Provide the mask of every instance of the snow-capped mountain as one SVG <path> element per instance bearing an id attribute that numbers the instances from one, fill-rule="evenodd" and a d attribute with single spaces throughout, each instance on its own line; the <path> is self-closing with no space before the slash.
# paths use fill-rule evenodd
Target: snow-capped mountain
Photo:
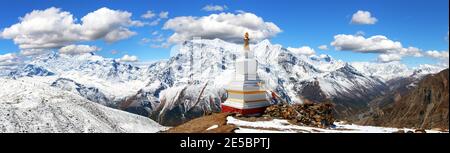
<path id="1" fill-rule="evenodd" d="M 47 76 L 54 75 L 54 73 L 49 71 L 46 69 L 40 66 L 38 66 L 31 64 L 26 64 L 25 66 L 19 69 L 13 71 L 7 76 L 10 76 L 14 78 L 22 77 L 27 76 Z"/>
<path id="2" fill-rule="evenodd" d="M 273 91 L 282 97 L 284 101 L 291 103 L 300 103 L 306 99 L 312 101 L 323 102 L 328 100 L 332 100 L 339 105 L 339 110 L 344 114 L 349 114 L 356 113 L 358 109 L 366 108 L 366 103 L 372 98 L 382 94 L 386 86 L 382 81 L 374 77 L 366 76 L 358 71 L 351 65 L 339 60 L 335 60 L 329 56 L 325 55 L 317 56 L 310 56 L 298 55 L 291 52 L 279 45 L 273 45 L 267 39 L 251 46 L 251 49 L 259 63 L 258 68 L 258 73 L 260 77 L 264 82 L 264 87 L 269 91 Z M 241 58 L 242 46 L 217 39 L 212 40 L 197 40 L 187 41 L 176 47 L 179 52 L 168 60 L 159 61 L 154 63 L 148 67 L 147 73 L 153 75 L 149 82 L 161 82 L 161 86 L 168 87 L 174 87 L 192 84 L 202 84 L 209 81 L 208 87 L 221 88 L 231 80 L 235 69 L 234 63 L 236 59 Z"/>
<path id="3" fill-rule="evenodd" d="M 134 94 L 147 84 L 146 78 L 150 75 L 146 75 L 144 70 L 130 64 L 117 62 L 116 60 L 102 57 L 94 54 L 72 55 L 58 54 L 56 51 L 33 58 L 25 65 L 10 73 L 9 77 L 12 78 L 46 76 L 45 81 L 53 86 L 58 87 L 64 90 L 74 91 L 91 100 L 110 106 L 117 106 L 117 104 L 130 95 Z"/>
<path id="4" fill-rule="evenodd" d="M 148 118 L 106 107 L 92 102 L 72 92 L 68 92 L 41 82 L 31 77 L 24 77 L 17 79 L 8 79 L 0 78 L 0 132 L 29 132 L 33 133 L 38 132 L 64 133 L 71 132 L 79 133 L 92 132 L 156 132 L 167 129 L 154 121 Z"/>
<path id="5" fill-rule="evenodd" d="M 52 87 L 56 87 L 62 89 L 62 90 L 71 91 L 77 93 L 91 101 L 96 102 L 103 105 L 111 107 L 115 107 L 113 103 L 109 103 L 111 102 L 98 88 L 94 87 L 88 87 L 84 85 L 78 83 L 70 79 L 63 78 L 59 78 L 51 84 Z"/>
<path id="6" fill-rule="evenodd" d="M 184 112 L 178 112 L 172 115 L 174 110 L 195 107 L 196 112 L 188 112 L 194 114 L 218 111 L 215 105 L 227 97 L 223 93 L 223 86 L 233 79 L 235 67 L 234 63 L 237 59 L 242 57 L 242 45 L 226 42 L 219 39 L 209 40 L 200 39 L 185 42 L 173 48 L 174 54 L 168 59 L 155 62 L 146 67 L 140 67 L 92 54 L 74 55 L 59 54 L 54 52 L 34 58 L 23 67 L 10 74 L 10 78 L 30 77 L 55 88 L 77 94 L 93 102 L 145 116 L 151 116 L 156 120 L 163 118 L 171 120 L 177 116 L 190 116 Z M 290 103 L 300 103 L 304 101 L 329 102 L 336 104 L 336 110 L 340 116 L 351 116 L 368 108 L 367 103 L 374 98 L 383 94 L 388 90 L 387 81 L 400 76 L 414 76 L 414 74 L 423 74 L 432 73 L 435 69 L 431 66 L 425 66 L 411 71 L 405 66 L 393 64 L 349 63 L 334 59 L 328 55 L 318 55 L 308 56 L 296 54 L 284 48 L 280 45 L 271 44 L 267 39 L 256 44 L 251 45 L 251 49 L 259 63 L 258 68 L 258 74 L 264 82 L 263 87 L 269 92 L 275 92 L 282 98 L 278 100 Z M 201 88 L 204 83 L 208 83 L 198 105 L 194 105 L 193 101 L 197 101 Z M 171 92 L 180 93 L 183 97 L 170 97 L 178 94 L 166 94 Z"/>
<path id="7" fill-rule="evenodd" d="M 357 70 L 366 75 L 375 77 L 379 78 L 385 82 L 387 82 L 394 79 L 411 77 L 420 78 L 428 74 L 432 74 L 437 73 L 446 68 L 448 67 L 442 66 L 424 64 L 417 66 L 419 67 L 408 68 L 406 65 L 399 62 L 382 63 L 360 62 L 352 62 L 351 65 L 357 69 Z"/>

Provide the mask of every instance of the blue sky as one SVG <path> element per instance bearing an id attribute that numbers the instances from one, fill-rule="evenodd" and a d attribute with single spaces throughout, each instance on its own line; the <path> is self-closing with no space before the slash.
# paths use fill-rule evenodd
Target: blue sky
<path id="1" fill-rule="evenodd" d="M 356 50 L 337 50 L 331 44 L 334 40 L 334 36 L 341 34 L 354 35 L 359 31 L 364 33 L 363 37 L 367 38 L 377 35 L 382 35 L 395 42 L 400 42 L 404 48 L 412 46 L 420 49 L 424 52 L 431 50 L 448 51 L 448 32 L 449 28 L 448 17 L 449 11 L 448 0 L 342 0 L 338 1 L 332 0 L 310 0 L 306 1 L 288 0 L 156 0 L 145 1 L 141 0 L 128 1 L 124 0 L 105 1 L 81 0 L 63 0 L 59 1 L 41 0 L 9 0 L 0 2 L 0 31 L 20 22 L 19 18 L 35 10 L 43 10 L 53 7 L 69 12 L 79 21 L 83 16 L 100 8 L 106 7 L 112 10 L 126 11 L 132 14 L 131 19 L 146 22 L 151 22 L 157 19 L 160 12 L 165 11 L 169 13 L 167 18 L 161 18 L 159 24 L 152 26 L 148 25 L 144 26 L 128 27 L 137 34 L 112 43 L 108 43 L 101 40 L 75 41 L 74 44 L 82 44 L 100 47 L 102 50 L 96 53 L 106 57 L 119 58 L 126 54 L 137 56 L 140 61 L 151 61 L 169 58 L 170 48 L 151 47 L 152 42 L 142 43 L 143 38 L 152 39 L 161 34 L 163 41 L 152 44 L 163 43 L 175 32 L 171 29 L 162 29 L 165 22 L 176 17 L 187 16 L 194 16 L 199 17 L 226 12 L 237 14 L 239 10 L 251 13 L 261 18 L 266 22 L 272 22 L 282 31 L 270 38 L 271 42 L 283 45 L 285 47 L 294 47 L 308 46 L 315 50 L 316 54 L 329 54 L 335 58 L 350 62 L 355 61 L 369 61 L 376 62 L 380 53 L 366 53 Z M 416 66 L 420 64 L 435 64 L 443 61 L 441 59 L 427 56 L 419 57 L 402 55 L 401 61 L 409 66 Z M 352 17 L 358 10 L 367 11 L 378 20 L 373 24 L 351 24 Z M 0 39 L 0 55 L 13 52 L 19 55 L 21 48 L 11 39 Z M 224 11 L 206 11 L 201 9 L 207 5 L 227 6 Z M 140 18 L 150 9 L 157 16 L 150 19 Z M 327 45 L 330 50 L 321 50 L 317 48 L 321 45 Z M 118 54 L 110 54 L 114 49 Z M 151 34 L 157 30 L 156 36 Z"/>

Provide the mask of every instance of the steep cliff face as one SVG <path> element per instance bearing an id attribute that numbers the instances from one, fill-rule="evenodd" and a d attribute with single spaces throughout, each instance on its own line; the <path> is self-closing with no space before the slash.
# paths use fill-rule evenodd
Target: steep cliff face
<path id="1" fill-rule="evenodd" d="M 425 129 L 436 128 L 449 129 L 449 123 L 449 68 L 436 74 L 432 74 L 425 77 L 421 80 L 411 89 L 406 92 L 407 93 L 402 95 L 400 91 L 386 98 L 381 100 L 384 104 L 378 106 L 379 110 L 375 111 L 371 116 L 360 122 L 367 124 L 382 126 L 406 127 L 425 128 Z M 392 104 L 388 102 L 392 100 Z"/>

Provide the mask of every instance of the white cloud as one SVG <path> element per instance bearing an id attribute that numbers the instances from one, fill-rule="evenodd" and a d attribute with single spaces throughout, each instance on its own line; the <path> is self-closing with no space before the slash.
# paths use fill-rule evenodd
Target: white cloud
<path id="1" fill-rule="evenodd" d="M 154 17 L 157 15 L 154 13 L 150 10 L 149 9 L 146 13 L 141 15 L 141 17 L 145 19 L 149 19 Z"/>
<path id="2" fill-rule="evenodd" d="M 207 5 L 202 8 L 202 10 L 207 11 L 223 11 L 229 8 L 225 5 L 221 6 L 222 5 L 215 5 L 209 4 L 211 5 Z"/>
<path id="3" fill-rule="evenodd" d="M 242 10 L 236 10 L 235 12 L 240 14 L 247 13 L 246 11 Z"/>
<path id="4" fill-rule="evenodd" d="M 374 17 L 372 17 L 370 12 L 366 11 L 358 10 L 357 12 L 353 14 L 351 21 L 352 24 L 375 24 L 378 20 Z"/>
<path id="5" fill-rule="evenodd" d="M 102 39 L 108 42 L 112 42 L 127 38 L 135 34 L 127 28 L 133 26 L 142 26 L 143 22 L 131 20 L 131 13 L 119 10 L 113 10 L 104 7 L 92 12 L 81 18 L 81 23 L 76 22 L 78 21 L 70 12 L 62 11 L 58 8 L 52 7 L 44 10 L 35 10 L 19 18 L 19 22 L 9 27 L 3 29 L 0 34 L 4 39 L 12 39 L 22 50 L 22 54 L 27 55 L 39 54 L 39 52 L 31 53 L 33 51 L 42 51 L 46 49 L 53 49 L 69 45 L 81 41 L 89 41 Z"/>
<path id="6" fill-rule="evenodd" d="M 142 38 L 140 42 L 142 44 L 146 44 L 150 42 L 159 43 L 161 43 L 165 41 L 167 39 L 161 34 L 157 34 L 159 35 L 153 35 L 153 37 L 151 38 Z M 153 47 L 156 48 L 161 48 L 159 47 Z M 167 43 L 166 43 L 167 45 L 169 44 Z"/>
<path id="7" fill-rule="evenodd" d="M 150 40 L 152 42 L 163 42 L 165 39 L 163 35 L 161 34 L 155 37 Z"/>
<path id="8" fill-rule="evenodd" d="M 219 14 L 212 14 L 208 16 L 199 17 L 187 16 L 183 16 L 174 18 L 167 21 L 164 25 L 163 29 L 169 29 L 174 31 L 174 34 L 169 37 L 169 42 L 173 43 L 177 43 L 192 39 L 194 37 L 200 37 L 204 39 L 213 39 L 218 38 L 226 41 L 233 42 L 242 42 L 243 34 L 247 31 L 250 35 L 251 40 L 257 41 L 270 38 L 281 32 L 281 30 L 278 26 L 271 22 L 265 22 L 262 18 L 250 13 L 235 14 L 229 13 L 221 13 Z"/>
<path id="9" fill-rule="evenodd" d="M 83 45 L 70 45 L 63 47 L 59 49 L 59 52 L 62 54 L 72 54 L 70 55 L 79 54 L 88 53 L 97 51 L 101 50 L 101 49 L 95 46 Z"/>
<path id="10" fill-rule="evenodd" d="M 26 56 L 31 56 L 43 54 L 50 52 L 52 51 L 48 49 L 43 49 L 37 48 L 39 49 L 33 48 L 31 49 L 22 49 L 20 52 L 21 55 Z"/>
<path id="11" fill-rule="evenodd" d="M 318 48 L 321 50 L 328 50 L 328 46 L 326 45 L 320 45 Z"/>
<path id="12" fill-rule="evenodd" d="M 287 49 L 292 52 L 296 54 L 303 55 L 314 55 L 315 53 L 314 49 L 313 49 L 308 46 L 303 46 L 299 48 L 295 48 L 289 47 Z"/>
<path id="13" fill-rule="evenodd" d="M 380 35 L 373 36 L 368 38 L 364 38 L 363 36 L 347 35 L 344 34 L 334 35 L 334 40 L 335 41 L 331 42 L 331 46 L 333 46 L 338 50 L 345 50 L 358 52 L 369 53 L 385 53 L 393 51 L 398 51 L 402 49 L 403 48 L 401 43 L 396 41 L 393 41 L 384 36 Z"/>
<path id="14" fill-rule="evenodd" d="M 330 58 L 330 55 L 322 54 L 321 54 L 318 56 L 322 59 L 326 58 Z"/>
<path id="15" fill-rule="evenodd" d="M 439 51 L 434 50 L 430 51 L 424 52 L 426 53 L 424 54 L 430 57 L 440 59 L 445 59 L 443 60 L 447 59 L 448 61 L 449 57 L 449 52 L 447 51 Z"/>
<path id="16" fill-rule="evenodd" d="M 148 24 L 151 26 L 155 26 L 158 25 L 161 20 L 159 17 L 158 19 L 156 19 Z"/>
<path id="17" fill-rule="evenodd" d="M 116 29 L 110 32 L 105 36 L 104 35 L 104 40 L 109 43 L 111 43 L 124 39 L 128 38 L 137 34 L 138 33 L 129 30 L 129 29 L 121 27 L 121 28 Z"/>
<path id="18" fill-rule="evenodd" d="M 118 61 L 123 62 L 137 62 L 138 60 L 137 56 L 130 56 L 126 54 L 124 56 L 119 59 L 117 59 Z"/>
<path id="19" fill-rule="evenodd" d="M 0 62 L 3 62 L 4 61 L 16 59 L 18 57 L 14 54 L 12 53 L 8 53 L 6 54 L 0 55 Z"/>
<path id="20" fill-rule="evenodd" d="M 159 32 L 157 31 L 155 31 L 150 34 L 155 35 L 159 34 Z"/>
<path id="21" fill-rule="evenodd" d="M 378 61 L 380 62 L 387 63 L 387 62 L 400 61 L 402 57 L 401 55 L 397 54 L 380 54 L 378 57 Z"/>
<path id="22" fill-rule="evenodd" d="M 113 10 L 103 7 L 93 12 L 89 13 L 81 19 L 82 23 L 81 27 L 82 27 L 82 36 L 88 36 L 88 40 L 92 40 L 99 39 L 106 37 L 110 35 L 107 40 L 116 40 L 114 41 L 121 40 L 118 38 L 113 38 L 110 36 L 117 36 L 121 37 L 121 39 L 125 39 L 124 35 L 118 34 L 116 33 L 130 33 L 130 30 L 125 27 L 132 25 L 133 21 L 131 18 L 131 13 L 124 11 L 117 10 Z M 109 34 L 114 33 L 116 34 Z M 132 35 L 127 35 L 130 36 Z"/>
<path id="23" fill-rule="evenodd" d="M 147 43 L 151 41 L 149 38 L 142 38 L 140 41 L 141 44 L 143 44 Z"/>
<path id="24" fill-rule="evenodd" d="M 1 36 L 6 39 L 11 39 L 23 49 L 34 48 L 50 48 L 63 46 L 63 45 L 80 39 L 78 33 L 80 32 L 81 26 L 74 23 L 73 15 L 68 12 L 61 12 L 60 9 L 52 7 L 45 10 L 35 10 L 27 14 L 23 17 L 19 18 L 20 22 L 13 25 L 5 29 L 1 32 Z"/>
<path id="25" fill-rule="evenodd" d="M 18 64 L 17 59 L 19 58 L 15 55 L 17 54 L 12 53 L 8 53 L 6 54 L 0 55 L 0 67 L 4 67 L 11 66 Z"/>
<path id="26" fill-rule="evenodd" d="M 168 18 L 168 16 L 169 12 L 165 11 L 163 11 L 159 13 L 159 18 L 163 19 Z"/>
<path id="27" fill-rule="evenodd" d="M 399 61 L 403 56 L 407 56 L 422 57 L 424 54 L 422 50 L 418 48 L 414 47 L 410 47 L 404 48 L 400 42 L 391 40 L 386 37 L 387 36 L 378 35 L 366 38 L 360 35 L 350 35 L 341 34 L 334 36 L 334 40 L 331 44 L 331 46 L 334 46 L 336 50 L 350 51 L 362 53 L 380 53 L 379 58 L 378 56 L 378 61 L 382 62 Z"/>
<path id="28" fill-rule="evenodd" d="M 151 44 L 150 47 L 153 48 L 167 48 L 171 45 L 170 44 L 166 42 L 163 42 L 159 44 Z"/>

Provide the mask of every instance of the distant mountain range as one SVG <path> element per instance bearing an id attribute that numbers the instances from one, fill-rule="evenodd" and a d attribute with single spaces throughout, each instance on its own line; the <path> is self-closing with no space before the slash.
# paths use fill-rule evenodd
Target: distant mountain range
<path id="1" fill-rule="evenodd" d="M 15 69 L 0 73 L 5 80 L 32 80 L 47 85 L 55 92 L 67 92 L 79 95 L 89 101 L 95 102 L 112 108 L 119 109 L 143 116 L 148 116 L 164 125 L 176 125 L 206 113 L 220 111 L 220 104 L 226 97 L 226 93 L 223 88 L 232 78 L 235 69 L 234 62 L 241 57 L 242 46 L 217 39 L 212 40 L 192 40 L 176 46 L 177 53 L 168 59 L 155 62 L 147 66 L 136 66 L 92 54 L 74 55 L 59 54 L 54 52 L 36 57 Z M 418 80 L 427 75 L 437 73 L 446 67 L 423 65 L 416 68 L 409 68 L 399 63 L 349 63 L 334 59 L 329 55 L 309 56 L 296 54 L 278 45 L 271 44 L 267 39 L 251 46 L 258 63 L 258 74 L 264 82 L 263 86 L 269 92 L 273 91 L 281 97 L 277 102 L 300 103 L 305 101 L 322 102 L 331 102 L 335 104 L 336 114 L 339 118 L 354 119 L 362 118 L 360 114 L 370 111 L 372 103 L 375 99 L 388 95 L 394 86 L 401 86 L 397 80 L 403 80 L 407 79 Z M 197 104 L 197 100 L 203 86 L 205 91 Z"/>

